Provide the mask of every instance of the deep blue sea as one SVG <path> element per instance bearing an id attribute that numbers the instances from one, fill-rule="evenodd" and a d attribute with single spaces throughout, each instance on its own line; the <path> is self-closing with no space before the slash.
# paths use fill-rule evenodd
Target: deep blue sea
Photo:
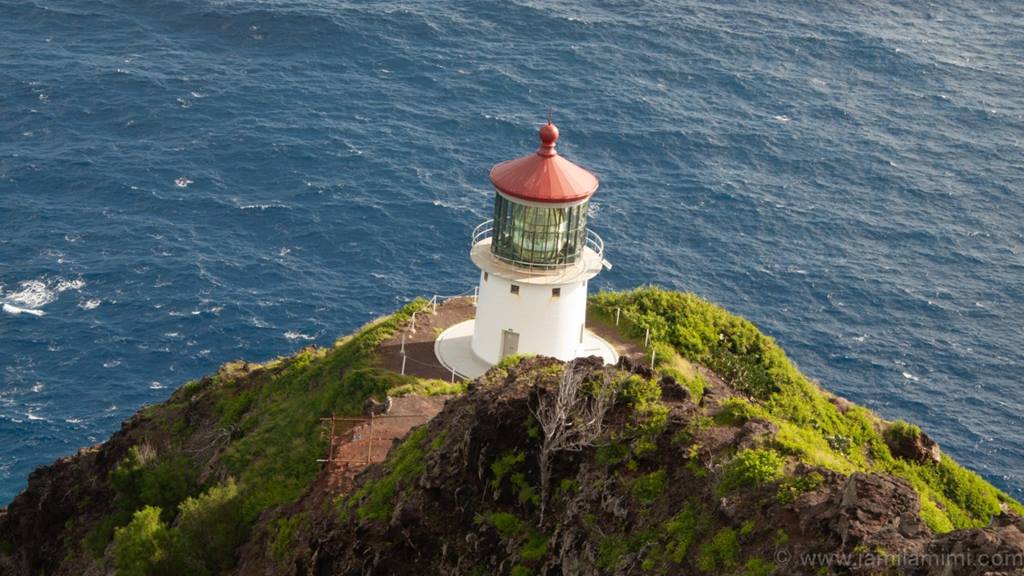
<path id="1" fill-rule="evenodd" d="M 21 491 L 32 468 L 104 439 L 141 405 L 165 400 L 174 388 L 234 358 L 263 359 L 334 339 L 415 296 L 465 292 L 477 279 L 468 255 L 469 233 L 491 210 L 490 166 L 536 149 L 536 130 L 552 106 L 562 153 L 601 177 L 592 227 L 605 238 L 614 268 L 595 279 L 594 288 L 627 288 L 646 283 L 695 291 L 755 321 L 783 345 L 804 371 L 832 390 L 889 416 L 919 422 L 949 452 L 1019 499 L 1024 497 L 1024 197 L 1024 12 L 1018 2 L 686 2 L 409 1 L 0 0 L 0 487 L 0 504 Z"/>

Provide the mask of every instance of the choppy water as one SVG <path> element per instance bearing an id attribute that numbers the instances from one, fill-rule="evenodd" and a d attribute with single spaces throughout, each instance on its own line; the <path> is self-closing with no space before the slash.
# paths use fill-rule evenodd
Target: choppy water
<path id="1" fill-rule="evenodd" d="M 602 177 L 594 228 L 605 237 L 615 269 L 598 277 L 595 286 L 621 289 L 648 282 L 699 292 L 754 320 L 783 344 L 805 371 L 835 391 L 883 413 L 919 422 L 956 456 L 1019 498 L 1023 496 L 1024 221 L 1024 19 L 1018 3 L 757 3 L 472 1 L 358 2 L 252 1 L 0 0 L 0 503 L 20 491 L 31 468 L 106 437 L 141 404 L 161 401 L 179 384 L 233 358 L 260 359 L 331 340 L 418 294 L 463 292 L 476 280 L 467 255 L 469 232 L 490 210 L 489 166 L 535 148 L 535 129 L 552 105 L 563 134 L 559 149 Z"/>

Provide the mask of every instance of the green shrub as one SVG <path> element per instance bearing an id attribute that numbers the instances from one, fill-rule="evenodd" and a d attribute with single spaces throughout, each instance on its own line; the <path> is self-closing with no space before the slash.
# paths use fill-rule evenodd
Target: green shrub
<path id="1" fill-rule="evenodd" d="M 506 538 L 513 538 L 519 535 L 523 528 L 524 524 L 518 517 L 513 514 L 502 512 L 494 512 L 486 515 L 485 518 L 498 532 L 501 537 Z"/>
<path id="2" fill-rule="evenodd" d="M 787 478 L 779 485 L 776 497 L 778 502 L 784 504 L 792 503 L 798 497 L 802 494 L 818 487 L 824 481 L 824 477 L 818 472 L 813 472 L 806 475 Z"/>
<path id="3" fill-rule="evenodd" d="M 716 423 L 732 426 L 739 426 L 752 419 L 765 418 L 767 415 L 763 409 L 744 399 L 736 397 L 732 397 L 723 402 L 719 410 L 714 417 Z"/>
<path id="4" fill-rule="evenodd" d="M 713 573 L 723 570 L 731 570 L 739 564 L 740 554 L 740 548 L 738 538 L 735 531 L 731 528 L 726 527 L 718 531 L 712 538 L 701 547 L 696 563 L 699 570 L 706 573 Z"/>
<path id="5" fill-rule="evenodd" d="M 194 574 L 220 574 L 233 566 L 235 561 L 235 550 L 245 539 L 248 532 L 249 523 L 244 516 L 238 487 L 233 479 L 229 478 L 225 483 L 211 488 L 200 496 L 186 499 L 179 507 L 179 518 L 174 528 L 175 538 L 175 549 Z"/>
<path id="6" fill-rule="evenodd" d="M 521 451 L 509 451 L 498 458 L 491 464 L 491 468 L 493 476 L 491 483 L 492 490 L 500 490 L 503 479 L 510 474 L 517 465 L 525 461 L 525 454 Z"/>
<path id="7" fill-rule="evenodd" d="M 635 423 L 630 427 L 629 434 L 633 437 L 632 446 L 634 453 L 639 454 L 652 451 L 656 448 L 656 439 L 664 429 L 667 422 L 668 408 L 660 402 L 661 394 L 660 384 L 652 380 L 647 380 L 637 375 L 630 375 L 621 381 L 618 385 L 620 399 L 632 407 L 634 411 Z"/>
<path id="8" fill-rule="evenodd" d="M 772 564 L 760 558 L 750 558 L 745 564 L 742 572 L 742 576 L 768 576 L 774 572 L 775 568 L 774 564 Z"/>
<path id="9" fill-rule="evenodd" d="M 734 459 L 726 466 L 723 478 L 719 488 L 722 493 L 738 488 L 763 486 L 782 477 L 785 461 L 782 456 L 773 450 L 767 449 L 744 449 L 737 453 Z"/>
<path id="10" fill-rule="evenodd" d="M 700 533 L 702 527 L 708 523 L 698 512 L 696 507 L 692 505 L 687 505 L 678 513 L 664 524 L 663 532 L 666 536 L 666 549 L 672 562 L 678 564 L 682 563 L 690 547 Z"/>
<path id="11" fill-rule="evenodd" d="M 268 550 L 270 557 L 280 563 L 285 560 L 294 542 L 300 526 L 307 522 L 307 514 L 304 512 L 292 516 L 278 519 L 274 524 L 275 528 L 271 538 Z"/>
<path id="12" fill-rule="evenodd" d="M 126 457 L 111 474 L 111 483 L 121 498 L 121 508 L 128 510 L 135 510 L 143 506 L 154 506 L 164 510 L 165 520 L 170 520 L 179 503 L 197 491 L 196 473 L 190 461 L 182 455 L 158 456 L 153 452 L 133 445 Z"/>
<path id="13" fill-rule="evenodd" d="M 618 385 L 620 399 L 634 408 L 639 411 L 647 410 L 654 404 L 659 403 L 661 396 L 661 389 L 658 383 L 652 380 L 648 380 L 636 374 L 631 374 L 621 381 Z"/>
<path id="14" fill-rule="evenodd" d="M 595 458 L 598 463 L 605 466 L 612 466 L 621 463 L 630 457 L 630 450 L 628 445 L 622 442 L 617 441 L 613 441 L 609 443 L 598 447 Z"/>
<path id="15" fill-rule="evenodd" d="M 522 504 L 530 503 L 534 505 L 539 505 L 540 497 L 529 483 L 523 472 L 512 472 L 517 466 L 525 461 L 525 454 L 521 451 L 511 451 L 506 453 L 492 463 L 491 468 L 494 477 L 490 483 L 492 489 L 496 492 L 501 490 L 503 479 L 509 477 L 511 485 L 516 494 L 518 501 Z"/>
<path id="16" fill-rule="evenodd" d="M 531 531 L 520 549 L 520 557 L 524 560 L 529 561 L 538 560 L 545 557 L 548 551 L 548 539 L 535 531 Z"/>
<path id="17" fill-rule="evenodd" d="M 548 538 L 539 532 L 533 525 L 523 521 L 513 514 L 502 512 L 491 512 L 481 518 L 493 526 L 502 538 L 515 541 L 520 544 L 519 553 L 521 559 L 528 561 L 538 560 L 547 555 L 548 543 Z"/>
<path id="18" fill-rule="evenodd" d="M 114 552 L 119 576 L 147 576 L 153 573 L 155 568 L 166 559 L 170 545 L 170 533 L 161 519 L 161 511 L 159 507 L 147 506 L 135 513 L 130 523 L 116 530 L 114 540 Z"/>
<path id="19" fill-rule="evenodd" d="M 921 436 L 921 429 L 917 426 L 902 420 L 896 420 L 890 424 L 885 433 L 892 438 L 898 440 L 914 442 Z"/>
<path id="20" fill-rule="evenodd" d="M 495 367 L 499 369 L 507 370 L 518 365 L 523 361 L 534 356 L 533 354 L 512 354 L 501 359 Z"/>
<path id="21" fill-rule="evenodd" d="M 954 530 L 954 526 L 945 513 L 942 512 L 930 497 L 922 495 L 920 499 L 920 516 L 923 522 L 935 533 L 946 533 Z"/>
<path id="22" fill-rule="evenodd" d="M 648 505 L 652 503 L 665 492 L 667 480 L 667 474 L 665 469 L 660 469 L 647 475 L 641 476 L 634 481 L 632 487 L 632 494 L 641 504 Z"/>

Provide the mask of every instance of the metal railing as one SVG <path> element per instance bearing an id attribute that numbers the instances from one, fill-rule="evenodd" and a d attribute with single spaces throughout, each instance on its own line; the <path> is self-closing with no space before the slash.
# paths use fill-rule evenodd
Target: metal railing
<path id="1" fill-rule="evenodd" d="M 573 265 L 578 260 L 568 261 L 559 261 L 552 263 L 539 263 L 516 260 L 499 255 L 492 250 L 492 255 L 499 260 L 507 263 L 526 268 L 548 270 L 562 268 Z M 471 246 L 475 246 L 485 240 L 493 238 L 494 230 L 494 219 L 489 219 L 477 226 L 473 231 L 471 238 Z M 595 252 L 600 259 L 604 261 L 604 242 L 598 234 L 587 228 L 585 232 L 584 246 Z"/>

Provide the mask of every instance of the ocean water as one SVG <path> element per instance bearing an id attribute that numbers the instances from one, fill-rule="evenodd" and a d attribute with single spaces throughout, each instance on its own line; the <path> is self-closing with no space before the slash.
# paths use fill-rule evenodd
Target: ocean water
<path id="1" fill-rule="evenodd" d="M 462 293 L 477 279 L 467 254 L 470 232 L 491 210 L 490 165 L 531 151 L 549 106 L 561 130 L 560 151 L 601 177 L 592 227 L 605 238 L 614 268 L 595 279 L 594 288 L 626 288 L 647 282 L 697 292 L 750 318 L 780 341 L 803 370 L 832 390 L 891 417 L 919 422 L 949 452 L 1016 497 L 1024 498 L 1024 352 L 1024 145 L 1024 14 L 1016 2 L 755 2 L 749 3 L 480 1 L 0 0 L 0 504 L 19 492 L 32 468 L 105 438 L 142 404 L 163 401 L 176 386 L 234 358 L 264 359 L 313 343 L 324 344 L 417 295 Z"/>

